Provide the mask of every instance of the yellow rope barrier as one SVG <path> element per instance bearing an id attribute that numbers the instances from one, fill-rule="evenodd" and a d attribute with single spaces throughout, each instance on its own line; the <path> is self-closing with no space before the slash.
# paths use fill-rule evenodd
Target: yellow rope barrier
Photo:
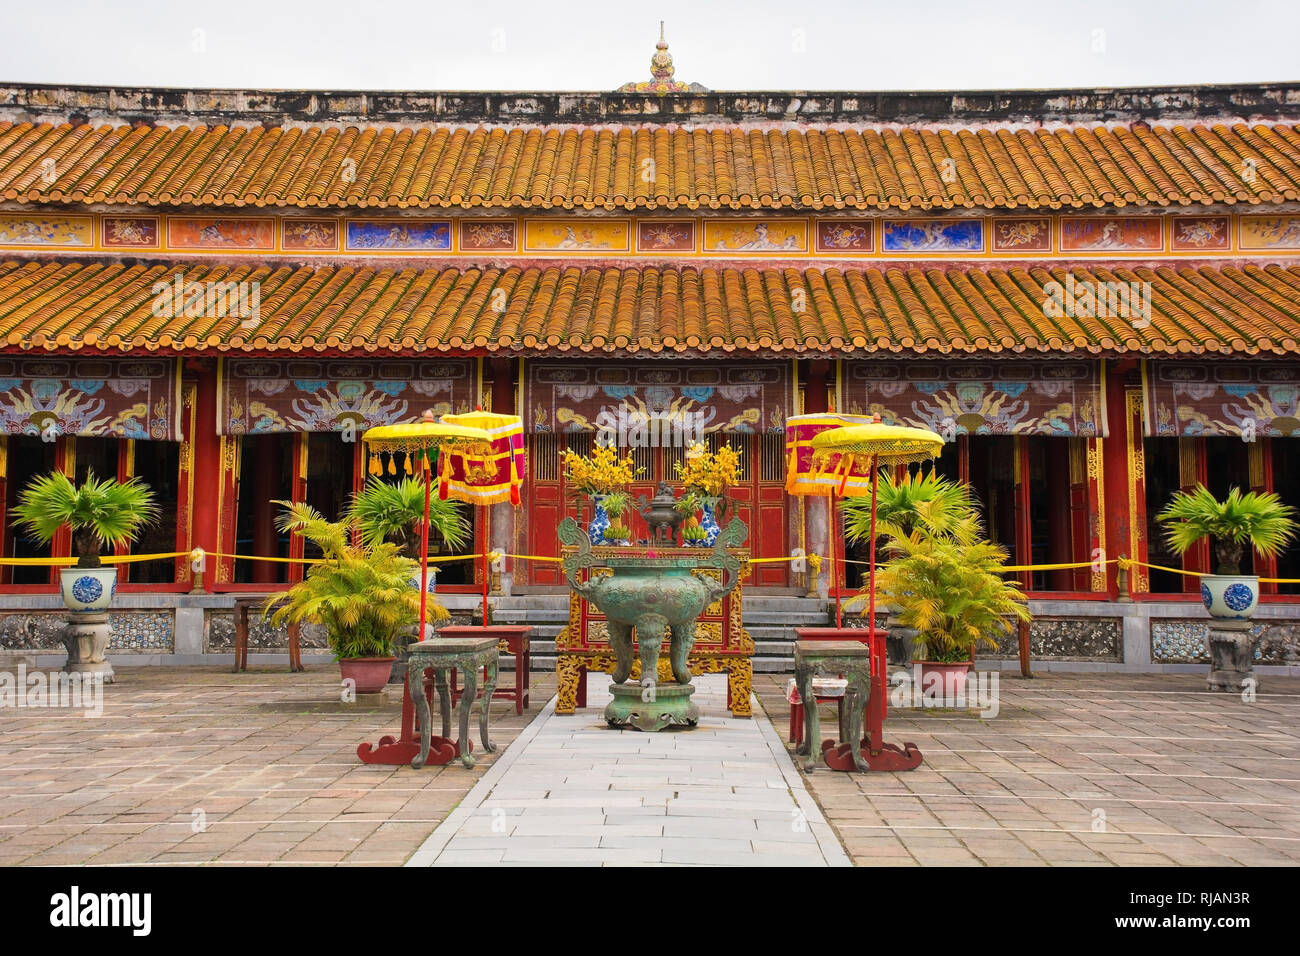
<path id="1" fill-rule="evenodd" d="M 1129 558 L 1116 559 L 1120 567 L 1125 569 L 1138 566 L 1186 576 L 1197 577 L 1203 576 L 1207 572 L 1189 571 L 1139 561 Z M 1282 578 L 1261 577 L 1257 579 L 1262 583 L 1289 584 L 1300 584 L 1300 578 Z"/>

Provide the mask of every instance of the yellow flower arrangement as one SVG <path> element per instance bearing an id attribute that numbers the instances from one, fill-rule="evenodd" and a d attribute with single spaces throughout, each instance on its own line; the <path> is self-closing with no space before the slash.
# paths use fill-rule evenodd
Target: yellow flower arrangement
<path id="1" fill-rule="evenodd" d="M 584 494 L 591 495 L 607 494 L 625 486 L 644 470 L 637 468 L 631 456 L 619 460 L 615 447 L 609 446 L 596 446 L 590 457 L 585 457 L 567 449 L 563 453 L 566 481 L 575 489 Z"/>
<path id="2" fill-rule="evenodd" d="M 708 454 L 698 442 L 687 451 L 685 464 L 676 462 L 677 477 L 682 481 L 687 493 L 694 492 L 704 497 L 716 499 L 740 479 L 740 455 L 729 445 L 723 445 L 716 453 Z"/>

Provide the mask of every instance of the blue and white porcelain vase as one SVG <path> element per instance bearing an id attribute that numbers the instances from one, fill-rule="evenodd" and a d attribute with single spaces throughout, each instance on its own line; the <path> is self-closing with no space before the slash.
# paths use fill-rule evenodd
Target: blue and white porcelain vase
<path id="1" fill-rule="evenodd" d="M 702 505 L 702 517 L 699 524 L 706 533 L 706 537 L 699 544 L 705 547 L 712 547 L 721 531 L 710 504 L 706 503 Z"/>
<path id="2" fill-rule="evenodd" d="M 1200 584 L 1202 601 L 1212 618 L 1228 620 L 1250 620 L 1258 605 L 1259 595 L 1259 578 L 1252 575 L 1201 575 Z"/>
<path id="3" fill-rule="evenodd" d="M 604 495 L 597 495 L 592 498 L 595 511 L 588 529 L 588 536 L 592 545 L 601 545 L 606 544 L 605 537 L 605 531 L 610 525 L 609 517 L 603 505 Z"/>
<path id="4" fill-rule="evenodd" d="M 436 578 L 438 570 L 436 566 L 429 566 L 428 570 L 427 585 L 426 591 L 430 595 L 436 594 Z M 417 566 L 409 579 L 411 588 L 417 591 L 420 589 L 421 575 L 421 569 Z"/>
<path id="5" fill-rule="evenodd" d="M 60 573 L 62 595 L 66 606 L 71 610 L 77 612 L 95 612 L 107 609 L 111 604 L 115 591 L 117 580 L 117 569 L 113 565 L 95 568 L 82 568 L 72 567 L 62 569 Z"/>

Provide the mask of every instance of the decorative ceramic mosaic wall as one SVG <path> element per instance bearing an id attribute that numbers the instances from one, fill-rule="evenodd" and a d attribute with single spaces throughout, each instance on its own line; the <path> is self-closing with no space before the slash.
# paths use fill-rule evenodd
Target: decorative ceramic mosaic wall
<path id="1" fill-rule="evenodd" d="M 235 645 L 234 614 L 229 610 L 212 610 L 205 615 L 204 653 L 233 653 Z M 260 613 L 249 611 L 249 653 L 270 653 L 287 652 L 288 646 L 287 626 L 274 626 L 261 618 Z M 308 623 L 302 626 L 299 633 L 300 647 L 304 651 L 325 649 L 327 645 L 325 630 L 321 625 Z"/>
<path id="2" fill-rule="evenodd" d="M 1030 624 L 1030 647 L 1031 659 L 1108 661 L 1119 662 L 1123 661 L 1122 618 L 1065 618 L 1036 616 Z M 981 653 L 981 657 L 1004 658 L 1018 658 L 1018 634 L 1011 632 L 1003 636 L 996 652 Z"/>
<path id="3" fill-rule="evenodd" d="M 1190 662 L 1207 663 L 1209 658 L 1206 641 L 1210 623 L 1203 619 L 1180 619 L 1170 618 L 1151 620 L 1151 656 L 1153 662 L 1164 663 Z M 1254 658 L 1258 663 L 1291 664 L 1300 662 L 1300 620 L 1257 621 L 1251 627 L 1256 642 Z"/>
<path id="4" fill-rule="evenodd" d="M 884 216 L 769 216 L 758 218 L 583 216 L 463 217 L 412 215 L 331 216 L 112 214 L 55 215 L 22 212 L 0 214 L 0 249 L 32 250 L 196 252 L 245 256 L 294 254 L 368 257 L 437 254 L 445 256 L 514 255 L 545 256 L 677 255 L 735 259 L 766 257 L 1036 258 L 1055 253 L 1071 256 L 1234 255 L 1247 250 L 1289 254 L 1300 252 L 1300 216 L 1263 214 L 1188 215 Z"/>
<path id="5" fill-rule="evenodd" d="M 115 610 L 109 612 L 110 638 L 108 649 L 110 653 L 172 653 L 174 644 L 174 613 L 169 610 Z M 62 640 L 62 631 L 67 619 L 63 610 L 0 612 L 0 650 L 35 651 L 58 653 L 66 650 Z"/>

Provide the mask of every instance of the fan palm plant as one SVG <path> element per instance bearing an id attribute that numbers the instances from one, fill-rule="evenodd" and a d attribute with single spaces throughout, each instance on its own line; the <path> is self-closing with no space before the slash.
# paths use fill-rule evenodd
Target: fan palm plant
<path id="1" fill-rule="evenodd" d="M 424 520 L 425 488 L 422 479 L 407 477 L 391 484 L 377 477 L 372 477 L 363 490 L 353 497 L 345 521 L 354 522 L 360 527 L 363 543 L 373 546 L 388 540 L 395 543 L 403 555 L 416 560 L 420 558 L 421 531 Z M 429 523 L 431 532 L 436 531 L 451 548 L 457 549 L 468 540 L 468 524 L 457 501 L 440 499 L 435 494 L 429 500 Z"/>
<path id="2" fill-rule="evenodd" d="M 324 558 L 310 567 L 304 579 L 283 592 L 269 595 L 263 613 L 274 623 L 313 621 L 324 626 L 331 648 L 339 660 L 390 656 L 400 632 L 419 620 L 419 594 L 408 584 L 417 562 L 401 554 L 398 544 L 380 539 L 357 546 L 350 543 L 354 520 L 328 521 L 309 504 L 275 501 L 286 510 L 276 519 L 279 530 L 299 534 L 320 548 Z M 432 598 L 428 608 L 432 619 L 445 620 L 449 613 Z"/>
<path id="3" fill-rule="evenodd" d="M 877 576 L 877 587 L 884 600 L 896 608 L 900 625 L 917 630 L 918 636 L 914 648 L 917 657 L 944 664 L 967 661 L 980 643 L 997 647 L 997 636 L 1006 632 L 1011 622 L 1030 619 L 1025 596 L 1017 583 L 1002 576 L 1007 560 L 1006 550 L 982 538 L 968 543 L 916 529 L 909 535 L 892 537 L 888 546 L 894 556 L 883 565 Z M 853 603 L 865 601 L 860 594 Z"/>
<path id="4" fill-rule="evenodd" d="M 1180 557 L 1208 535 L 1213 540 L 1216 559 L 1216 573 L 1220 575 L 1238 575 L 1246 544 L 1264 556 L 1274 556 L 1292 540 L 1296 532 L 1295 509 L 1282 503 L 1275 493 L 1243 492 L 1233 487 L 1222 503 L 1202 484 L 1192 491 L 1176 493 L 1156 520 L 1166 524 L 1165 537 L 1171 549 Z"/>
<path id="5" fill-rule="evenodd" d="M 890 474 L 883 476 L 877 493 L 877 534 L 892 537 L 907 537 L 919 530 L 927 534 L 950 538 L 964 545 L 972 544 L 980 537 L 981 531 L 978 509 L 967 485 L 948 480 L 931 471 L 924 474 L 905 473 L 899 481 Z M 868 539 L 870 533 L 871 507 L 870 499 L 854 498 L 844 503 L 846 539 L 852 542 Z"/>
<path id="6" fill-rule="evenodd" d="M 101 567 L 100 552 L 105 545 L 116 547 L 130 543 L 159 514 L 152 491 L 136 477 L 123 482 L 110 478 L 97 480 L 92 471 L 78 487 L 65 474 L 56 471 L 33 479 L 20 493 L 14 512 L 20 526 L 25 527 L 40 544 L 47 544 L 63 526 L 71 527 L 73 537 L 73 546 L 78 558 L 76 567 L 83 569 Z"/>

